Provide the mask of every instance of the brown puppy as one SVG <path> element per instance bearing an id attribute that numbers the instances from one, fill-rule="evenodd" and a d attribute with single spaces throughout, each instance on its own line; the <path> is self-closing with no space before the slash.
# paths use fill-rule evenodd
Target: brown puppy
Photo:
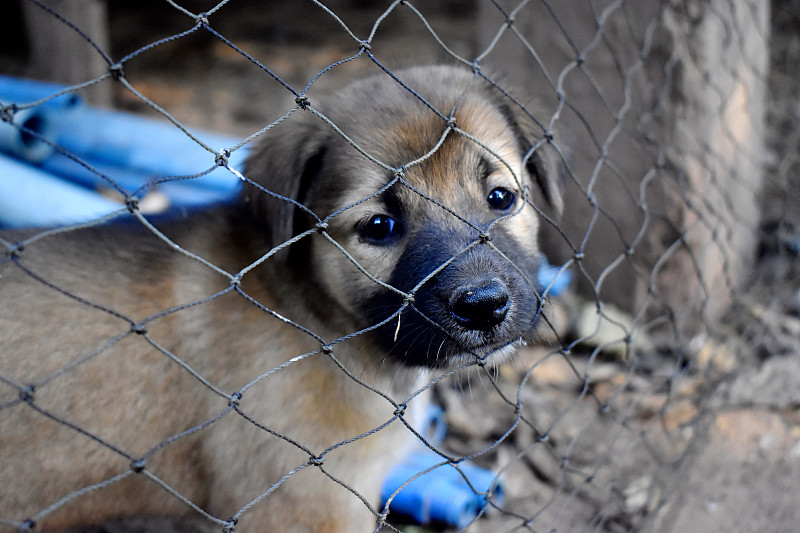
<path id="1" fill-rule="evenodd" d="M 266 136 L 249 159 L 245 173 L 250 180 L 241 204 L 151 227 L 121 223 L 40 236 L 23 243 L 21 234 L 3 236 L 7 248 L 0 267 L 0 525 L 53 530 L 123 517 L 192 514 L 244 531 L 372 532 L 379 514 L 378 490 L 388 467 L 415 437 L 408 428 L 425 399 L 418 392 L 428 368 L 447 367 L 505 355 L 530 336 L 542 309 L 536 285 L 538 206 L 560 204 L 555 172 L 529 118 L 481 78 L 459 68 L 429 67 L 402 71 L 397 75 L 414 93 L 385 75 L 354 83 L 324 102 L 310 101 Z"/>

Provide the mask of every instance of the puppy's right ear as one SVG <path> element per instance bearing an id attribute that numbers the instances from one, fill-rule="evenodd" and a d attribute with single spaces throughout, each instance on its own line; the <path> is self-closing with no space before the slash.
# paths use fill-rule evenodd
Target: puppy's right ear
<path id="1" fill-rule="evenodd" d="M 521 108 L 516 102 L 512 102 L 504 96 L 501 98 L 493 91 L 500 111 L 506 119 L 511 131 L 516 138 L 520 154 L 524 159 L 525 169 L 533 183 L 537 186 L 546 204 L 555 216 L 559 217 L 563 211 L 564 203 L 563 199 L 565 171 L 559 151 L 548 142 L 538 143 L 542 136 L 541 128 L 529 114 Z"/>
<path id="2" fill-rule="evenodd" d="M 265 224 L 265 233 L 269 249 L 278 246 L 304 230 L 297 227 L 297 221 L 309 218 L 310 214 L 303 204 L 306 200 L 308 191 L 322 167 L 326 147 L 324 130 L 317 121 L 306 120 L 306 116 L 297 118 L 301 119 L 277 125 L 260 140 L 246 160 L 244 176 L 258 185 L 246 184 L 242 200 L 249 204 L 257 218 Z"/>
<path id="3" fill-rule="evenodd" d="M 559 154 L 555 148 L 548 143 L 544 143 L 535 150 L 529 148 L 525 166 L 534 183 L 538 186 L 546 202 L 552 210 L 556 217 L 560 217 L 564 209 L 563 190 L 563 181 L 564 171 Z"/>

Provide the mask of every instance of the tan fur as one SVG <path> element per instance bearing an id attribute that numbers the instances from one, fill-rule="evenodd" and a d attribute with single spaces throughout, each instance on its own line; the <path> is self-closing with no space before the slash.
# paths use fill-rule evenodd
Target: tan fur
<path id="1" fill-rule="evenodd" d="M 522 197 L 541 207 L 541 193 L 529 174 L 515 132 L 531 133 L 528 124 L 513 124 L 498 95 L 466 70 L 431 66 L 398 73 L 446 116 L 458 100 L 454 128 L 434 152 L 448 125 L 388 77 L 358 82 L 325 102 L 310 103 L 374 158 L 393 168 L 406 165 L 401 178 L 418 192 L 396 183 L 392 192 L 402 208 L 403 237 L 390 245 L 368 243 L 357 229 L 361 220 L 386 211 L 383 196 L 350 206 L 297 244 L 260 261 L 270 249 L 317 224 L 311 217 L 249 185 L 243 199 L 247 206 L 202 213 L 158 226 L 170 240 L 232 275 L 247 270 L 239 283 L 174 249 L 138 224 L 119 224 L 50 235 L 31 241 L 0 264 L 0 518 L 21 523 L 57 502 L 59 506 L 38 519 L 37 530 L 51 531 L 128 516 L 181 516 L 196 512 L 169 492 L 178 493 L 212 516 L 224 521 L 240 512 L 236 531 L 351 532 L 375 530 L 379 486 L 392 461 L 405 452 L 413 437 L 398 415 L 411 424 L 425 405 L 424 393 L 396 411 L 422 383 L 426 372 L 412 365 L 445 366 L 509 349 L 502 346 L 528 334 L 520 324 L 491 346 L 468 340 L 489 335 L 467 328 L 433 346 L 413 342 L 405 353 L 389 353 L 387 335 L 413 318 L 411 306 L 377 332 L 361 332 L 380 321 L 370 314 L 386 290 L 362 271 L 385 283 L 407 273 L 403 257 L 448 257 L 454 264 L 421 287 L 411 287 L 430 272 L 413 272 L 406 290 L 417 291 L 415 305 L 439 305 L 437 284 L 452 269 L 454 282 L 482 276 L 503 276 L 511 293 L 507 318 L 498 328 L 532 309 L 532 299 L 518 300 L 515 291 L 535 276 L 537 213 Z M 371 195 L 393 178 L 393 173 L 367 159 L 310 112 L 301 110 L 262 141 L 247 165 L 246 176 L 277 194 L 302 201 L 321 218 Z M 505 219 L 486 206 L 487 191 L 500 186 L 517 191 L 520 201 Z M 558 186 L 543 148 L 533 157 L 548 172 L 535 178 L 556 207 Z M 501 255 L 484 243 L 464 249 L 486 227 L 495 246 L 515 244 Z M 459 243 L 443 242 L 412 249 L 430 231 L 452 236 Z M 74 492 L 122 475 L 124 480 L 83 493 Z M 494 170 L 485 178 L 475 175 L 482 160 Z M 9 242 L 26 238 L 16 233 L 2 237 Z M 362 495 L 371 509 L 342 484 Z M 200 427 L 164 445 L 165 440 Z"/>

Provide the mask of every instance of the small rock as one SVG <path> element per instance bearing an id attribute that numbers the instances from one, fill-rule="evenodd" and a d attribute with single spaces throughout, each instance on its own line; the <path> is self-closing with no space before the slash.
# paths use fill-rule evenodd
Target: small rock
<path id="1" fill-rule="evenodd" d="M 800 405 L 800 359 L 796 356 L 788 356 L 784 357 L 774 357 L 767 360 L 762 364 L 761 368 L 754 372 L 750 371 L 742 374 L 733 382 L 730 392 L 730 401 L 733 403 L 780 407 Z"/>
<path id="2" fill-rule="evenodd" d="M 637 328 L 631 315 L 610 304 L 603 304 L 599 311 L 595 304 L 587 303 L 578 313 L 574 333 L 583 344 L 592 347 L 600 348 L 604 354 L 611 356 L 617 360 L 625 360 L 628 356 L 628 341 L 630 337 L 630 345 L 638 351 L 649 352 L 653 350 L 653 345 L 651 341 L 641 329 Z"/>
<path id="3" fill-rule="evenodd" d="M 792 447 L 789 452 L 788 455 L 790 459 L 796 460 L 800 459 L 800 441 L 799 439 Z"/>
<path id="4" fill-rule="evenodd" d="M 672 431 L 691 422 L 698 413 L 697 407 L 688 400 L 681 400 L 667 406 L 666 412 L 664 413 L 663 420 L 664 425 L 667 431 Z"/>
<path id="5" fill-rule="evenodd" d="M 644 476 L 635 480 L 629 485 L 625 489 L 623 493 L 625 497 L 624 503 L 626 512 L 630 514 L 639 513 L 647 508 L 650 497 L 650 491 L 653 481 L 650 476 Z"/>

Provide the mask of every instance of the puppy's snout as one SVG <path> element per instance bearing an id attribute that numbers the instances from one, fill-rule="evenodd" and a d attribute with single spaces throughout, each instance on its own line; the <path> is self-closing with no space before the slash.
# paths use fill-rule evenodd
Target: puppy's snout
<path id="1" fill-rule="evenodd" d="M 459 324 L 466 329 L 474 330 L 487 331 L 501 323 L 505 318 L 508 312 L 510 296 L 508 289 L 500 279 L 490 279 L 459 287 L 450 298 L 450 311 Z"/>

